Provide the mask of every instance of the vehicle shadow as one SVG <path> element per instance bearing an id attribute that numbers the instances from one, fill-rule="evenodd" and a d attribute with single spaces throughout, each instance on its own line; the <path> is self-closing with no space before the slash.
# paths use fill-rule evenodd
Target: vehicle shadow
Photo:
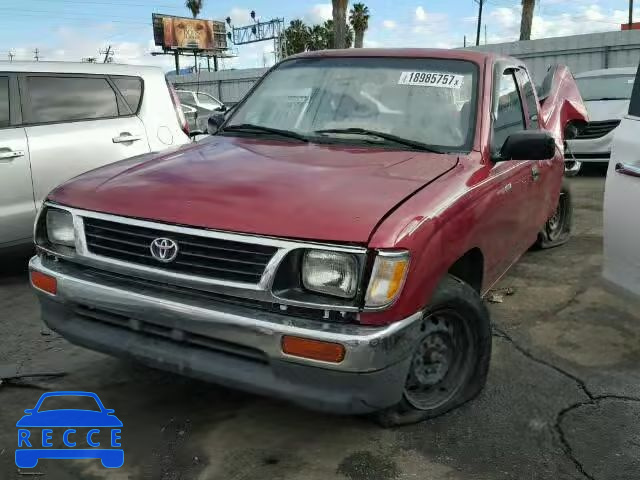
<path id="1" fill-rule="evenodd" d="M 0 286 L 13 283 L 17 280 L 24 281 L 28 273 L 28 264 L 30 257 L 34 255 L 35 251 L 32 245 L 12 248 L 6 250 L 0 251 Z"/>

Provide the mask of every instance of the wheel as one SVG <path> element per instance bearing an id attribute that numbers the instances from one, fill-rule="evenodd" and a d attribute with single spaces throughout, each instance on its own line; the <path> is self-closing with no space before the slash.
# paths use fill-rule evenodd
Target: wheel
<path id="1" fill-rule="evenodd" d="M 480 296 L 472 287 L 455 277 L 448 274 L 436 290 L 431 303 L 423 317 L 420 337 L 415 348 L 404 387 L 402 400 L 396 405 L 377 413 L 376 420 L 385 427 L 414 423 L 443 414 L 475 397 L 485 385 L 490 362 L 492 337 L 489 314 Z"/>
<path id="2" fill-rule="evenodd" d="M 572 205 L 572 196 L 567 182 L 563 182 L 557 206 L 554 213 L 547 221 L 538 235 L 535 247 L 543 249 L 555 247 L 566 243 L 570 238 L 572 227 L 572 216 L 573 212 Z"/>
<path id="3" fill-rule="evenodd" d="M 582 162 L 580 161 L 575 160 L 571 161 L 565 161 L 565 168 L 564 172 L 565 176 L 569 177 L 573 177 L 577 176 L 580 171 L 582 166 Z"/>

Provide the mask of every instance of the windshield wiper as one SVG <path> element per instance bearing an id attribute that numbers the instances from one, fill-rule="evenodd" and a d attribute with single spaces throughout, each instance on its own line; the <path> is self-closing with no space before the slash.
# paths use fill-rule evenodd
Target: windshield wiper
<path id="1" fill-rule="evenodd" d="M 620 100 L 626 100 L 629 98 L 617 97 L 603 97 L 601 98 L 597 98 L 586 100 L 589 101 L 601 101 Z"/>
<path id="2" fill-rule="evenodd" d="M 411 147 L 423 151 L 438 153 L 447 153 L 446 151 L 440 150 L 417 141 L 411 140 L 388 133 L 356 127 L 350 128 L 341 128 L 317 130 L 313 132 L 320 135 L 333 133 L 342 134 L 349 134 L 373 136 L 395 143 Z"/>
<path id="3" fill-rule="evenodd" d="M 229 125 L 218 131 L 222 133 L 227 132 L 241 132 L 276 135 L 284 137 L 296 139 L 305 142 L 309 142 L 309 139 L 305 136 L 292 131 L 268 127 L 260 125 L 245 123 L 241 124 Z"/>

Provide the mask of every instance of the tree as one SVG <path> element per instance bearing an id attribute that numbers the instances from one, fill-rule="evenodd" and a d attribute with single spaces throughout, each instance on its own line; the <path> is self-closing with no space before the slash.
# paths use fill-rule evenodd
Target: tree
<path id="1" fill-rule="evenodd" d="M 185 5 L 191 12 L 194 19 L 195 18 L 200 14 L 202 8 L 203 0 L 186 0 Z"/>
<path id="2" fill-rule="evenodd" d="M 370 16 L 368 7 L 362 3 L 357 3 L 352 5 L 349 15 L 349 22 L 355 33 L 355 48 L 363 48 L 363 43 L 364 35 L 368 27 L 368 23 Z"/>
<path id="3" fill-rule="evenodd" d="M 324 41 L 323 49 L 345 48 L 349 48 L 353 45 L 354 37 L 354 32 L 349 26 L 345 25 L 344 41 L 342 47 L 337 47 L 335 41 L 336 37 L 334 20 L 327 20 L 322 26 L 324 33 L 323 35 Z"/>
<path id="4" fill-rule="evenodd" d="M 347 33 L 346 14 L 348 4 L 348 0 L 332 0 L 332 12 L 333 24 L 335 25 L 334 32 L 334 40 L 333 44 L 335 48 L 341 49 L 346 47 L 345 41 Z"/>
<path id="5" fill-rule="evenodd" d="M 314 51 L 321 50 L 329 48 L 330 41 L 327 37 L 330 35 L 332 38 L 333 32 L 328 32 L 323 25 L 315 25 L 310 27 L 308 31 L 309 35 L 309 39 L 307 47 L 309 51 Z"/>
<path id="6" fill-rule="evenodd" d="M 302 20 L 297 19 L 290 22 L 290 25 L 286 28 L 285 33 L 288 54 L 294 54 L 303 52 L 309 49 L 310 39 L 310 29 L 306 26 Z"/>
<path id="7" fill-rule="evenodd" d="M 532 23 L 535 4 L 535 0 L 522 0 L 522 11 L 520 33 L 520 40 L 530 40 L 531 36 Z"/>

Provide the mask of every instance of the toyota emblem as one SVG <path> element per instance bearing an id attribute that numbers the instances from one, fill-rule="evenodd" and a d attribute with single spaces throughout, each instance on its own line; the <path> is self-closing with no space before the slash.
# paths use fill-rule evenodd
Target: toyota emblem
<path id="1" fill-rule="evenodd" d="M 152 241 L 150 246 L 150 250 L 153 257 L 161 262 L 168 263 L 173 261 L 176 257 L 178 253 L 178 246 L 176 242 L 168 238 L 157 238 Z"/>

